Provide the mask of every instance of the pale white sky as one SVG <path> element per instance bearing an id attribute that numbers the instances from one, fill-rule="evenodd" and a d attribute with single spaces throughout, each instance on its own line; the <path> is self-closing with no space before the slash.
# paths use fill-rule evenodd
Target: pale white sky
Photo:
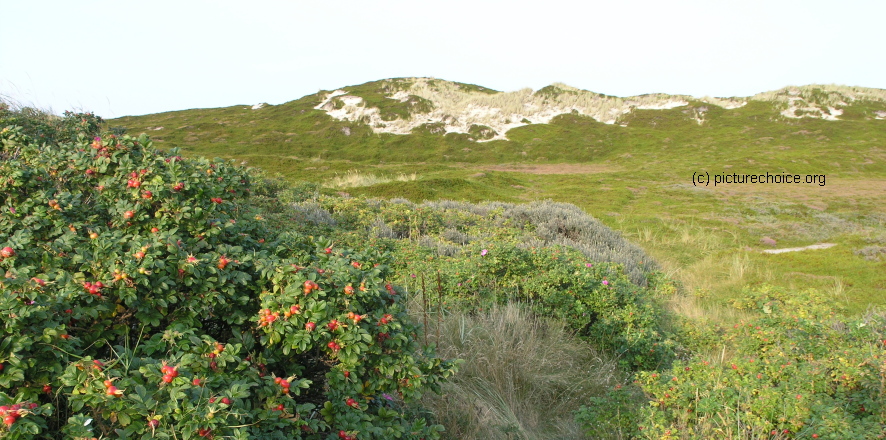
<path id="1" fill-rule="evenodd" d="M 829 83 L 886 89 L 886 27 L 886 0 L 654 0 L 437 1 L 415 0 L 286 0 L 150 0 L 0 0 L 0 95 L 59 113 L 65 110 L 88 110 L 106 118 L 184 109 L 263 103 L 279 104 L 316 92 L 390 77 L 429 76 L 509 91 L 527 87 L 537 89 L 557 81 L 596 92 L 621 96 L 658 92 L 702 96 L 746 96 L 791 85 Z"/>

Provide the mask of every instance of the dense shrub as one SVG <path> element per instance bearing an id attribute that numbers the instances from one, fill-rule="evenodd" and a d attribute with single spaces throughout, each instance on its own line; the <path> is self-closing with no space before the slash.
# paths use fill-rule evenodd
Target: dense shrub
<path id="1" fill-rule="evenodd" d="M 508 238 L 518 241 L 523 248 L 561 246 L 579 250 L 589 261 L 618 263 L 632 282 L 642 286 L 659 269 L 657 263 L 640 248 L 574 205 L 545 201 L 540 201 L 527 204 L 517 204 L 494 202 L 479 204 L 449 201 L 426 202 L 418 205 L 407 201 L 369 201 L 357 198 L 344 200 L 333 197 L 321 201 L 339 220 L 353 228 L 364 228 L 376 231 L 384 238 L 418 238 L 425 235 L 438 235 L 461 246 L 480 238 Z M 484 226 L 486 230 L 476 231 L 478 225 Z M 470 236 L 466 231 L 480 232 Z"/>
<path id="2" fill-rule="evenodd" d="M 814 438 L 827 439 L 873 439 L 886 437 L 886 393 L 883 386 L 886 381 L 886 315 L 873 313 L 861 318 L 841 319 L 834 312 L 833 300 L 816 291 L 792 292 L 768 286 L 749 290 L 734 305 L 760 312 L 759 317 L 730 327 L 716 329 L 723 352 L 716 357 L 698 353 L 688 360 L 675 362 L 668 371 L 642 373 L 638 380 L 651 402 L 640 418 L 639 437 L 653 439 L 755 438 L 760 439 Z"/>
<path id="3" fill-rule="evenodd" d="M 548 245 L 558 245 L 573 248 L 581 252 L 591 261 L 616 263 L 621 265 L 631 281 L 639 285 L 646 285 L 647 277 L 659 269 L 657 264 L 638 246 L 625 239 L 617 232 L 607 227 L 600 221 L 584 212 L 575 205 L 546 201 L 522 205 L 508 205 L 502 215 L 518 224 L 530 223 L 534 228 L 535 234 Z"/>
<path id="4" fill-rule="evenodd" d="M 76 142 L 45 143 L 21 127 L 2 125 L 0 157 L 0 292 L 0 409 L 5 417 L 0 436 L 7 439 L 116 437 L 121 438 L 436 438 L 439 428 L 411 415 L 405 405 L 455 371 L 453 365 L 419 349 L 397 288 L 389 284 L 390 256 L 377 252 L 355 253 L 324 240 L 268 228 L 249 204 L 250 175 L 222 161 L 192 160 L 154 150 L 148 138 L 75 136 Z M 48 137 L 60 139 L 59 127 Z"/>
<path id="5" fill-rule="evenodd" d="M 365 232 L 361 235 L 337 236 L 339 240 L 365 242 L 368 238 L 374 247 L 390 249 L 399 256 L 394 272 L 409 290 L 443 298 L 446 308 L 481 309 L 510 300 L 529 303 L 536 313 L 561 319 L 576 333 L 617 357 L 624 367 L 636 370 L 666 367 L 674 357 L 677 345 L 665 328 L 666 315 L 659 299 L 672 291 L 672 286 L 655 270 L 656 266 L 643 252 L 597 221 L 571 205 L 543 202 L 526 205 L 500 203 L 474 204 L 455 202 L 431 202 L 419 205 L 403 202 L 327 197 L 319 201 L 339 223 Z M 624 264 L 629 264 L 634 270 L 629 272 Z M 589 259 L 589 254 L 600 259 Z"/>
<path id="6" fill-rule="evenodd" d="M 630 282 L 620 266 L 609 263 L 592 263 L 576 250 L 559 247 L 536 249 L 524 249 L 513 243 L 488 241 L 465 247 L 459 255 L 453 257 L 431 254 L 427 248 L 404 245 L 398 252 L 408 264 L 399 271 L 405 279 L 403 283 L 417 291 L 425 290 L 434 296 L 441 288 L 450 307 L 483 308 L 509 300 L 528 303 L 534 312 L 563 321 L 572 331 L 617 357 L 623 366 L 633 369 L 652 369 L 667 365 L 674 357 L 676 343 L 664 329 L 665 313 L 656 297 L 656 290 L 661 286 L 640 287 Z M 413 274 L 426 279 L 422 288 L 422 280 L 412 278 Z"/>
<path id="7" fill-rule="evenodd" d="M 90 112 L 80 113 L 66 111 L 62 117 L 30 107 L 16 107 L 0 100 L 0 128 L 8 126 L 19 126 L 23 134 L 30 136 L 35 142 L 53 144 L 60 142 L 74 142 L 81 136 L 91 137 L 98 134 L 104 122 L 102 118 Z"/>

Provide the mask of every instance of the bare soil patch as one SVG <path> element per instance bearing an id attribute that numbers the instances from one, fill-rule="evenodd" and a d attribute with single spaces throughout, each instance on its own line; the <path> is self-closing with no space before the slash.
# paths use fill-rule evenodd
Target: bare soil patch
<path id="1" fill-rule="evenodd" d="M 858 201 L 862 200 L 881 199 L 886 192 L 886 179 L 850 179 L 828 178 L 825 186 L 819 186 L 815 184 L 721 184 L 716 187 L 712 186 L 706 188 L 730 197 L 751 195 L 769 197 L 779 200 L 788 199 L 805 203 L 813 209 L 819 209 L 823 206 L 828 206 L 828 201 L 841 200 Z"/>
<path id="2" fill-rule="evenodd" d="M 476 168 L 488 171 L 519 172 L 530 174 L 592 174 L 613 172 L 620 171 L 620 169 L 610 166 L 599 164 L 573 164 L 566 163 L 562 164 L 505 164 L 481 166 Z"/>

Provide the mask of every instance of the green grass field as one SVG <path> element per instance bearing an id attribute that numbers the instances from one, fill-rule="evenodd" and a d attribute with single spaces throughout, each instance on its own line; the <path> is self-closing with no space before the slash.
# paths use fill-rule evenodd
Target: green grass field
<path id="1" fill-rule="evenodd" d="M 190 110 L 110 120 L 109 127 L 124 127 L 129 134 L 149 133 L 160 148 L 179 147 L 184 154 L 225 157 L 278 174 L 290 182 L 311 181 L 332 186 L 334 179 L 357 174 L 391 181 L 336 190 L 350 194 L 418 201 L 440 199 L 521 202 L 548 199 L 575 204 L 645 248 L 691 294 L 709 307 L 729 298 L 746 285 L 767 282 L 790 287 L 812 287 L 836 291 L 852 313 L 886 302 L 886 260 L 859 254 L 864 248 L 882 246 L 886 238 L 886 148 L 886 121 L 875 118 L 886 106 L 882 100 L 856 101 L 844 107 L 841 121 L 781 116 L 785 104 L 778 100 L 752 100 L 743 107 L 728 110 L 698 101 L 668 110 L 635 110 L 620 117 L 617 124 L 605 124 L 575 113 L 557 116 L 548 124 L 530 124 L 507 131 L 508 140 L 474 142 L 468 134 L 441 134 L 418 128 L 409 135 L 377 134 L 360 122 L 339 121 L 314 108 L 327 91 L 286 103 L 254 110 L 247 106 Z M 693 173 L 768 174 L 825 175 L 823 187 L 817 183 L 693 185 Z M 406 117 L 420 105 L 385 98 L 392 85 L 381 81 L 346 88 L 350 94 L 363 97 L 367 106 L 379 106 L 384 118 Z M 837 243 L 834 248 L 773 255 L 762 254 L 764 236 L 773 239 L 776 247 L 803 246 L 823 242 Z M 812 90 L 806 101 L 827 100 L 830 95 Z M 416 175 L 416 180 L 395 181 L 397 175 Z M 694 118 L 703 109 L 703 125 Z"/>

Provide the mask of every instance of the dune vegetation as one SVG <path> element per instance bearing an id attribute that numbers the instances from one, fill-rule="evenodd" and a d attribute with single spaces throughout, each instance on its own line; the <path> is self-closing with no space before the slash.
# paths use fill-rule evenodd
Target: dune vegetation
<path id="1" fill-rule="evenodd" d="M 536 91 L 503 92 L 443 80 L 405 78 L 324 91 L 281 105 L 197 109 L 108 120 L 87 113 L 55 116 L 33 109 L 1 105 L 0 234 L 4 324 L 0 350 L 0 438 L 189 438 L 704 439 L 881 438 L 886 435 L 886 313 L 882 310 L 886 296 L 886 150 L 886 99 L 882 90 L 831 86 L 791 87 L 746 98 L 698 98 L 660 94 L 618 99 L 558 84 Z M 808 184 L 714 183 L 716 178 L 765 174 L 815 176 Z M 827 249 L 770 254 L 762 250 L 833 242 Z"/>

